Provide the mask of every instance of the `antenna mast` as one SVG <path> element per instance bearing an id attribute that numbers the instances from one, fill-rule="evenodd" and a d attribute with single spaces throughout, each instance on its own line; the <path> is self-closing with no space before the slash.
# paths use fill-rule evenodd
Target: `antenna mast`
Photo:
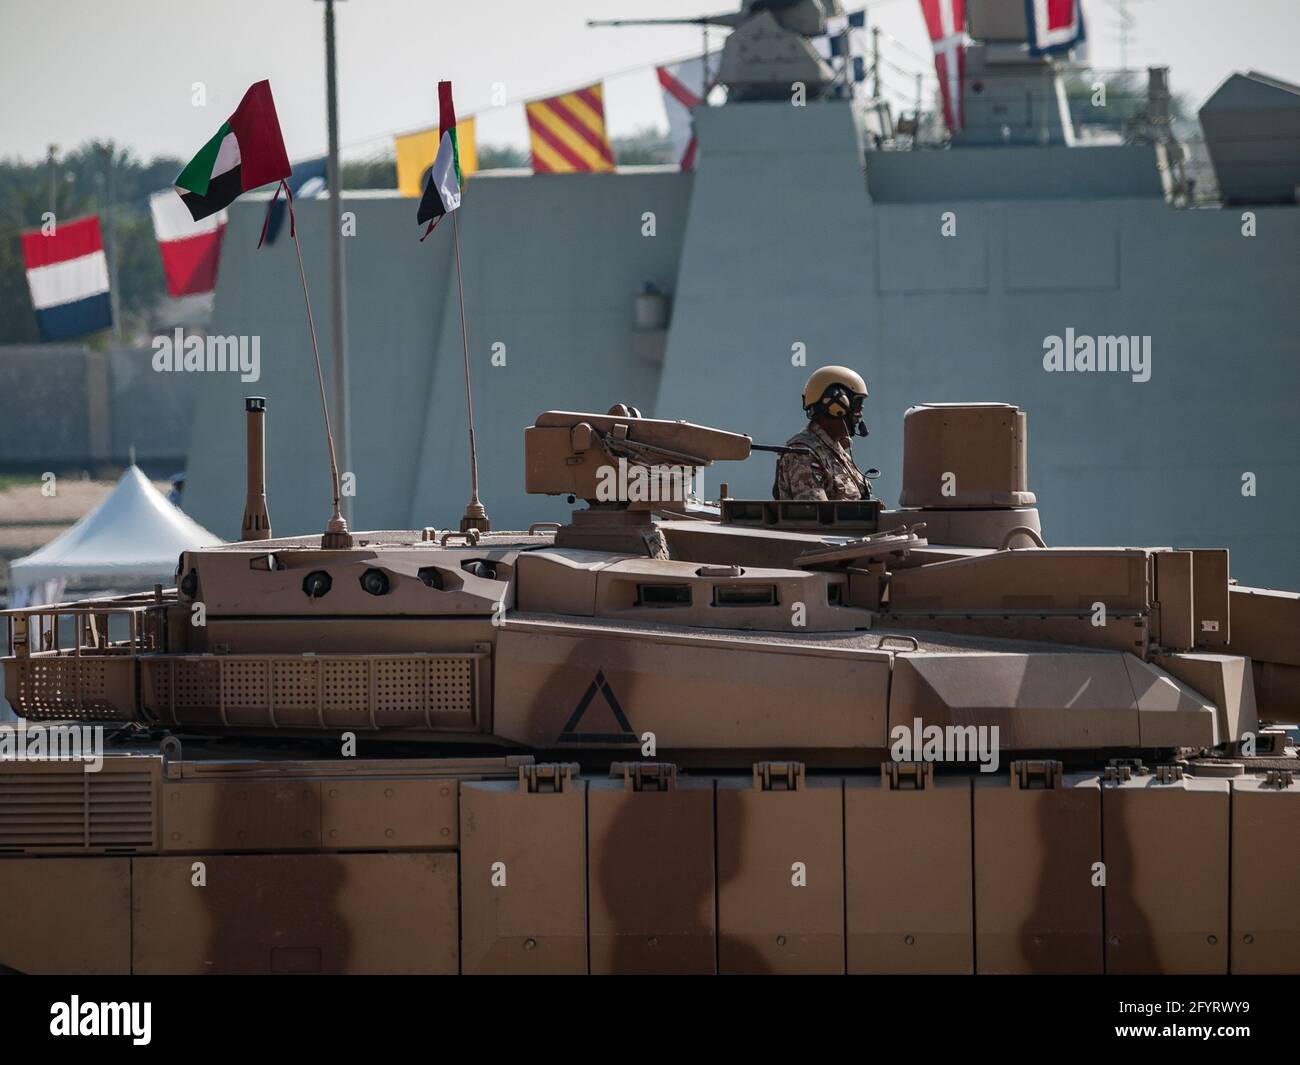
<path id="1" fill-rule="evenodd" d="M 339 161 L 336 46 L 334 0 L 325 0 L 324 21 L 326 56 L 327 132 L 327 177 L 330 223 L 327 228 L 329 256 L 330 290 L 330 338 L 332 361 L 332 400 L 338 433 L 339 454 L 345 469 L 352 469 L 349 406 L 349 364 L 346 321 L 346 302 L 344 298 L 344 257 L 341 233 L 341 201 L 343 180 Z M 342 513 L 347 518 L 353 518 L 350 498 L 343 498 Z"/>
<path id="2" fill-rule="evenodd" d="M 326 549 L 350 549 L 353 543 L 347 524 L 340 511 L 340 483 L 319 350 L 303 263 L 295 226 L 291 224 L 291 232 L 301 279 L 309 326 L 310 338 L 314 354 L 323 412 L 333 495 L 333 511 L 321 540 L 321 548 Z"/>
<path id="3" fill-rule="evenodd" d="M 327 170 L 332 219 L 326 230 L 330 240 L 332 340 L 334 357 L 333 380 L 338 414 L 346 452 L 346 409 L 347 403 L 346 340 L 343 324 L 342 265 L 338 210 L 342 182 L 338 159 L 333 0 L 325 0 L 324 19 L 326 54 L 327 123 L 329 140 Z M 301 279 L 322 407 L 332 488 L 332 513 L 321 539 L 321 549 L 350 549 L 354 544 L 340 506 L 340 478 L 319 349 L 300 247 L 293 215 L 293 197 L 288 185 L 282 181 L 290 214 L 290 229 Z"/>
<path id="4" fill-rule="evenodd" d="M 479 499 L 476 446 L 473 417 L 471 384 L 460 250 L 459 231 L 459 210 L 452 211 L 456 270 L 463 351 L 471 477 L 471 498 L 460 521 L 460 532 L 466 532 L 471 529 L 486 532 L 491 531 L 491 524 L 484 506 Z"/>

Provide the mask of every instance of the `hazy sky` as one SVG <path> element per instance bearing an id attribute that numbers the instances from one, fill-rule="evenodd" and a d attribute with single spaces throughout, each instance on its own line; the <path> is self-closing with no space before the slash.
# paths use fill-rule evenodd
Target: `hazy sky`
<path id="1" fill-rule="evenodd" d="M 310 0 L 0 0 L 0 156 L 37 160 L 52 142 L 68 149 L 91 137 L 110 137 L 142 155 L 190 156 L 218 128 L 251 82 L 270 77 L 291 159 L 320 154 L 325 146 L 323 3 Z M 691 16 L 737 9 L 735 0 L 352 0 L 337 3 L 341 141 L 348 156 L 382 152 L 391 133 L 436 124 L 436 81 L 452 78 L 462 115 L 484 110 L 498 81 L 512 103 L 606 77 L 606 115 L 614 135 L 665 122 L 657 83 L 647 65 L 699 51 L 701 36 L 695 27 L 587 29 L 587 17 Z M 1174 91 L 1188 94 L 1197 106 L 1230 71 L 1252 69 L 1300 83 L 1300 0 L 1128 0 L 1133 27 L 1128 52 L 1130 66 L 1169 64 Z M 885 56 L 899 68 L 933 71 L 919 0 L 869 0 L 869 17 L 899 43 L 885 39 Z M 1117 0 L 1084 0 L 1094 66 L 1119 67 Z M 481 115 L 479 143 L 527 144 L 523 115 L 516 105 Z M 890 67 L 885 81 L 900 99 L 911 99 L 912 80 Z M 208 87 L 207 107 L 191 105 L 192 84 L 201 81 Z M 847 0 L 846 10 L 864 6 L 860 0 Z"/>

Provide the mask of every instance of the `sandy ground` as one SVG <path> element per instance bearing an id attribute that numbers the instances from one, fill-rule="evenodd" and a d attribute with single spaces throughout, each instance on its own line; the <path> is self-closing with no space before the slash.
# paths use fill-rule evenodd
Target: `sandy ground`
<path id="1" fill-rule="evenodd" d="M 55 495 L 49 496 L 42 495 L 42 482 L 37 480 L 0 489 L 0 527 L 21 523 L 71 524 L 97 505 L 111 492 L 115 482 L 60 478 L 54 482 Z"/>

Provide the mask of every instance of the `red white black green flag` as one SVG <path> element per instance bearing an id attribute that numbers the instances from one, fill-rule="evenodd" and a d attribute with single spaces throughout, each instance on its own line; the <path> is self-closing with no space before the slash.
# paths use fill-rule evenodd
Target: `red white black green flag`
<path id="1" fill-rule="evenodd" d="M 198 221 L 224 209 L 243 192 L 287 178 L 291 172 L 268 80 L 262 80 L 248 89 L 237 109 L 185 167 L 175 181 L 176 188 L 194 220 Z"/>
<path id="2" fill-rule="evenodd" d="M 417 211 L 417 223 L 428 223 L 427 235 L 445 215 L 457 209 L 461 202 L 461 176 L 455 114 L 450 81 L 441 81 L 438 86 L 440 118 L 439 127 L 440 133 L 439 148 Z"/>

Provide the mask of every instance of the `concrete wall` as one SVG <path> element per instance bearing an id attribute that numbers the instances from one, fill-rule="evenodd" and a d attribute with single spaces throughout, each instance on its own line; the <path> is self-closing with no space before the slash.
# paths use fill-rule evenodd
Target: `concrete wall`
<path id="1" fill-rule="evenodd" d="M 153 466 L 151 472 L 163 476 L 182 464 L 189 440 L 194 398 L 191 379 L 185 374 L 160 375 L 152 371 L 150 349 L 116 349 L 106 353 L 92 352 L 78 345 L 48 345 L 0 346 L 0 469 L 60 470 L 66 466 L 93 467 L 102 463 L 125 463 L 133 445 L 139 462 Z"/>
<path id="2" fill-rule="evenodd" d="M 0 348 L 0 468 L 26 467 L 34 463 L 47 467 L 63 463 L 88 463 L 106 458 L 107 444 L 104 421 L 106 410 L 106 357 L 69 345 L 16 345 Z"/>
<path id="3" fill-rule="evenodd" d="M 1294 531 L 1300 523 L 1300 364 L 1297 360 L 1300 210 L 1259 209 L 1257 237 L 1243 238 L 1238 210 L 1178 211 L 1148 194 L 1008 200 L 987 194 L 996 151 L 979 161 L 984 200 L 952 194 L 959 152 L 883 155 L 895 202 L 872 201 L 848 105 L 745 104 L 707 110 L 698 117 L 705 162 L 695 177 L 673 173 L 477 178 L 469 184 L 462 233 L 483 497 L 499 528 L 563 516 L 565 504 L 522 495 L 522 427 L 548 406 L 602 410 L 621 399 L 652 413 L 748 432 L 761 442 L 783 441 L 802 425 L 798 394 L 811 366 L 848 361 L 869 381 L 871 437 L 858 445 L 859 463 L 882 468 L 881 495 L 898 500 L 902 415 L 908 406 L 924 401 L 1005 400 L 1029 410 L 1030 486 L 1038 492 L 1049 543 L 1227 545 L 1241 581 L 1300 587 Z M 418 245 L 412 200 L 348 198 L 359 232 L 347 241 L 357 528 L 455 524 L 468 497 L 459 337 L 448 225 Z M 254 251 L 263 205 L 240 202 L 233 211 L 217 299 L 215 331 L 262 334 L 263 381 L 201 380 L 186 508 L 212 531 L 233 536 L 243 505 L 242 394 L 269 395 L 270 511 L 278 532 L 315 531 L 328 515 L 327 479 L 315 384 L 291 246 Z M 1149 335 L 1153 350 L 1153 377 L 1144 384 L 1116 374 L 1052 374 L 1042 370 L 1043 339 L 1069 327 L 1085 335 Z M 650 280 L 667 283 L 676 293 L 663 370 L 631 354 L 632 298 Z M 317 314 L 326 322 L 324 204 L 307 201 L 297 210 Z M 734 493 L 769 494 L 773 462 L 767 456 L 707 471 L 706 489 L 728 480 Z M 956 212 L 957 236 L 939 235 L 943 211 Z M 656 212 L 658 236 L 640 236 L 644 211 Z M 1258 496 L 1240 494 L 1245 471 L 1258 476 Z M 489 365 L 496 341 L 506 344 L 507 367 Z M 791 365 L 794 343 L 805 345 L 807 365 Z M 942 199 L 899 203 L 942 186 Z M 1025 164 L 1006 154 L 1007 182 Z M 1102 157 L 1078 154 L 1081 173 Z"/>

